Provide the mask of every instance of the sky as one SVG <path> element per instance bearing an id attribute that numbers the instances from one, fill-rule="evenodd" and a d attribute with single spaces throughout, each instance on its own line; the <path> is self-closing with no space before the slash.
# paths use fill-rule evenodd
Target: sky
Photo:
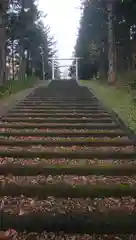
<path id="1" fill-rule="evenodd" d="M 72 57 L 72 52 L 73 52 L 76 41 L 78 30 L 80 18 L 80 0 L 39 0 L 39 9 L 48 14 L 44 21 L 45 21 L 45 24 L 49 24 L 49 25 L 51 29 L 51 33 L 55 38 L 57 42 L 58 57 L 61 58 L 68 58 Z M 68 61 L 64 61 L 59 63 L 61 64 L 59 65 L 70 64 L 70 62 Z"/>

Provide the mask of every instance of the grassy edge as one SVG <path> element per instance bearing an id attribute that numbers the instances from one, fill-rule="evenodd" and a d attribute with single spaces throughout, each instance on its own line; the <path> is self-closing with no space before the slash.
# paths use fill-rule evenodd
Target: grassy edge
<path id="1" fill-rule="evenodd" d="M 22 91 L 33 87 L 37 84 L 42 84 L 34 77 L 28 77 L 30 78 L 25 78 L 25 79 L 21 81 L 17 80 L 13 80 L 7 81 L 5 85 L 0 86 L 0 101 L 2 98 L 2 100 L 6 98 Z M 48 86 L 49 82 L 50 81 L 46 81 L 44 84 Z M 43 82 L 42 83 L 43 85 Z"/>
<path id="2" fill-rule="evenodd" d="M 82 80 L 81 79 L 80 84 L 85 86 L 93 90 L 93 91 L 99 99 L 103 101 L 103 102 L 108 108 L 112 108 L 120 117 L 125 123 L 129 127 L 136 132 L 136 107 L 132 100 L 132 97 L 130 93 L 124 88 L 117 88 L 114 86 L 110 86 L 103 82 L 101 84 L 101 82 L 97 80 L 93 81 L 86 81 Z"/>
<path id="3" fill-rule="evenodd" d="M 14 80 L 13 82 L 13 80 L 9 81 L 7 81 L 5 85 L 1 86 L 0 87 L 0 99 L 2 99 L 6 97 L 11 96 L 11 95 L 19 92 L 28 88 L 30 88 L 34 86 L 37 81 L 35 78 L 29 78 L 25 79 L 21 81 Z"/>

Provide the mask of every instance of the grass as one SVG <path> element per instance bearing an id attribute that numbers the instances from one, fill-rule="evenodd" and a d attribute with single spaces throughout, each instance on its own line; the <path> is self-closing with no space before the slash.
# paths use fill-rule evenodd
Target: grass
<path id="1" fill-rule="evenodd" d="M 136 132 L 136 105 L 134 101 L 132 100 L 132 96 L 128 89 L 123 87 L 110 86 L 103 82 L 98 81 L 100 80 L 90 81 L 86 81 L 82 80 L 81 82 L 80 80 L 80 84 L 86 86 L 94 91 L 94 92 L 99 99 L 103 101 L 103 102 L 108 108 L 112 108 L 120 117 L 132 130 Z"/>
<path id="2" fill-rule="evenodd" d="M 21 81 L 13 80 L 7 81 L 5 85 L 0 86 L 0 98 L 6 97 L 13 94 L 21 91 L 22 90 L 33 87 L 36 82 L 36 79 L 34 78 L 27 78 Z"/>

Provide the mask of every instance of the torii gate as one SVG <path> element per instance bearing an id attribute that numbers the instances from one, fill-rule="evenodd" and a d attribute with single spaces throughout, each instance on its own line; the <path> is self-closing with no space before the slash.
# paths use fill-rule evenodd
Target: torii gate
<path id="1" fill-rule="evenodd" d="M 79 79 L 78 72 L 78 67 L 79 59 L 82 59 L 78 57 L 74 57 L 72 58 L 50 58 L 48 59 L 52 61 L 52 80 L 55 80 L 55 60 L 65 60 L 63 61 L 68 60 L 75 60 L 76 64 L 75 62 L 75 65 L 72 65 L 76 67 L 76 79 L 77 83 Z"/>

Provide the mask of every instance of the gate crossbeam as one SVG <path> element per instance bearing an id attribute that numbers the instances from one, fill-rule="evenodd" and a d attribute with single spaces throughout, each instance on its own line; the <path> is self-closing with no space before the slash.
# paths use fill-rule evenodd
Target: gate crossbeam
<path id="1" fill-rule="evenodd" d="M 81 58 L 77 57 L 73 57 L 75 58 L 50 58 L 48 59 L 52 61 L 52 80 L 55 80 L 55 60 L 58 60 L 56 61 L 61 60 L 65 60 L 63 61 L 68 60 L 75 60 L 76 64 L 75 63 L 76 69 L 76 81 L 78 82 L 79 79 L 78 74 L 78 67 L 79 59 Z"/>

